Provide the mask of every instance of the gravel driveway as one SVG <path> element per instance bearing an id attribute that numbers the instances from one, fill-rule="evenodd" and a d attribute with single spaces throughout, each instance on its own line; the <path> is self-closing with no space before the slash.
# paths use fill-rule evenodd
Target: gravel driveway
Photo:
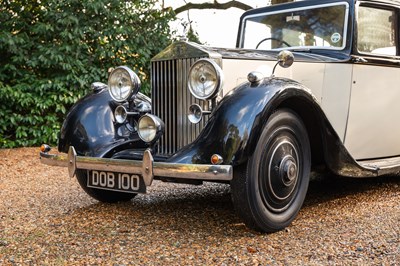
<path id="1" fill-rule="evenodd" d="M 248 230 L 235 215 L 230 198 L 229 185 L 207 184 L 199 186 L 168 184 L 157 182 L 149 189 L 149 194 L 139 196 L 129 203 L 109 204 L 98 203 L 85 194 L 75 179 L 69 179 L 66 169 L 41 165 L 38 158 L 38 149 L 25 148 L 0 151 L 0 265 L 216 265 L 400 265 L 400 177 L 387 177 L 375 179 L 348 179 L 321 175 L 311 182 L 305 204 L 295 222 L 284 231 L 272 234 L 261 234 Z"/>

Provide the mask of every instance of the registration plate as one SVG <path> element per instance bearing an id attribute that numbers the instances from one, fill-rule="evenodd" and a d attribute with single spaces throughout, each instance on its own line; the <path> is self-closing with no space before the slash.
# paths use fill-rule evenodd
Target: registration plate
<path id="1" fill-rule="evenodd" d="M 88 172 L 87 186 L 93 188 L 128 193 L 146 193 L 146 187 L 144 181 L 142 177 L 138 175 L 125 173 L 120 173 L 101 171 L 97 171 L 93 170 Z"/>

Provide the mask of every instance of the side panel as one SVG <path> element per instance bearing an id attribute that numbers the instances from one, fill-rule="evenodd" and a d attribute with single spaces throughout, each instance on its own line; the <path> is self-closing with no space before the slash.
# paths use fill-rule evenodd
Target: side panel
<path id="1" fill-rule="evenodd" d="M 278 66 L 274 75 L 278 77 L 283 77 L 294 80 L 304 85 L 310 89 L 316 100 L 321 106 L 332 125 L 342 141 L 344 141 L 345 132 L 347 123 L 349 101 L 350 101 L 351 78 L 352 72 L 352 65 L 344 63 L 304 62 L 295 61 L 292 67 L 285 69 Z M 252 71 L 257 71 L 261 73 L 266 77 L 269 77 L 276 62 L 271 61 L 253 60 L 240 60 L 240 62 L 236 59 L 223 59 L 223 69 L 225 77 L 224 90 L 224 96 L 231 89 L 236 87 L 244 82 L 247 82 L 247 75 Z"/>
<path id="2" fill-rule="evenodd" d="M 346 147 L 355 159 L 361 159 L 380 158 L 400 155 L 400 125 L 399 120 L 400 110 L 400 106 L 399 102 L 400 98 L 400 68 L 396 67 L 386 67 L 361 64 L 355 64 L 353 72 L 353 83 L 351 95 L 350 109 L 348 125 L 345 142 Z"/>
<path id="3" fill-rule="evenodd" d="M 333 127 L 343 143 L 344 141 L 348 115 L 351 90 L 352 72 L 352 64 L 338 63 L 340 64 L 327 64 L 325 70 L 322 97 L 322 108 L 330 123 Z"/>
<path id="4" fill-rule="evenodd" d="M 283 68 L 276 66 L 275 77 L 282 77 L 294 80 L 304 85 L 311 90 L 317 101 L 321 104 L 323 81 L 326 63 L 322 62 L 314 63 L 296 61 L 295 57 L 295 63 L 289 68 Z M 242 83 L 247 81 L 247 75 L 252 71 L 257 71 L 263 74 L 267 78 L 271 76 L 273 68 L 277 62 L 275 61 L 253 60 L 223 59 L 223 71 L 225 76 L 224 93 L 225 94 Z"/>
<path id="5" fill-rule="evenodd" d="M 269 77 L 272 73 L 273 67 L 277 63 L 273 61 L 237 59 L 225 59 L 225 57 L 222 61 L 222 67 L 224 74 L 223 95 L 225 95 L 231 90 L 248 81 L 247 76 L 251 71 L 256 71 L 262 73 L 265 77 Z"/>

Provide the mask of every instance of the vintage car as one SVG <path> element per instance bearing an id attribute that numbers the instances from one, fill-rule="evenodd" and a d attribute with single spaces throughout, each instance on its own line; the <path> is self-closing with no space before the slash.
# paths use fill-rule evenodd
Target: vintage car
<path id="1" fill-rule="evenodd" d="M 115 67 L 110 74 L 107 85 L 99 82 L 92 83 L 92 92 L 76 103 L 69 112 L 61 129 L 58 148 L 61 153 L 51 153 L 49 145 L 43 145 L 40 155 L 42 164 L 68 167 L 70 177 L 75 176 L 84 190 L 95 199 L 105 202 L 128 201 L 140 193 L 145 193 L 154 180 L 200 184 L 204 181 L 229 183 L 235 208 L 247 226 L 258 231 L 271 232 L 283 229 L 294 220 L 300 209 L 307 193 L 310 171 L 324 168 L 338 175 L 358 178 L 399 174 L 400 170 L 400 92 L 399 1 L 383 0 L 376 1 L 332 0 L 323 1 L 309 0 L 265 7 L 245 12 L 240 19 L 236 49 L 213 48 L 181 40 L 172 44 L 151 60 L 151 99 L 140 93 L 140 79 L 128 66 Z"/>

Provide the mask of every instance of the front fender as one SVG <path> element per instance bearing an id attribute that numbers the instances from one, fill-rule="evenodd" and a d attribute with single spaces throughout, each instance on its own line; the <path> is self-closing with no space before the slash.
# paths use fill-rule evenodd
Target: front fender
<path id="1" fill-rule="evenodd" d="M 269 78 L 258 84 L 244 83 L 225 96 L 219 105 L 213 112 L 206 126 L 195 141 L 180 151 L 168 160 L 173 162 L 203 164 L 210 163 L 210 159 L 213 154 L 219 154 L 224 158 L 223 164 L 238 165 L 246 161 L 252 155 L 258 140 L 262 127 L 270 115 L 282 102 L 291 97 L 297 97 L 302 99 L 319 108 L 315 98 L 308 89 L 299 83 L 292 80 L 281 78 Z"/>
<path id="2" fill-rule="evenodd" d="M 107 90 L 103 91 L 89 94 L 80 100 L 70 109 L 62 126 L 59 139 L 58 147 L 58 151 L 67 153 L 70 146 L 74 146 L 78 155 L 82 155 L 94 157 L 109 157 L 110 153 L 114 153 L 124 149 L 135 147 L 137 149 L 148 147 L 136 134 L 131 134 L 127 135 L 123 125 L 115 123 L 113 112 L 117 104 L 111 98 Z"/>

